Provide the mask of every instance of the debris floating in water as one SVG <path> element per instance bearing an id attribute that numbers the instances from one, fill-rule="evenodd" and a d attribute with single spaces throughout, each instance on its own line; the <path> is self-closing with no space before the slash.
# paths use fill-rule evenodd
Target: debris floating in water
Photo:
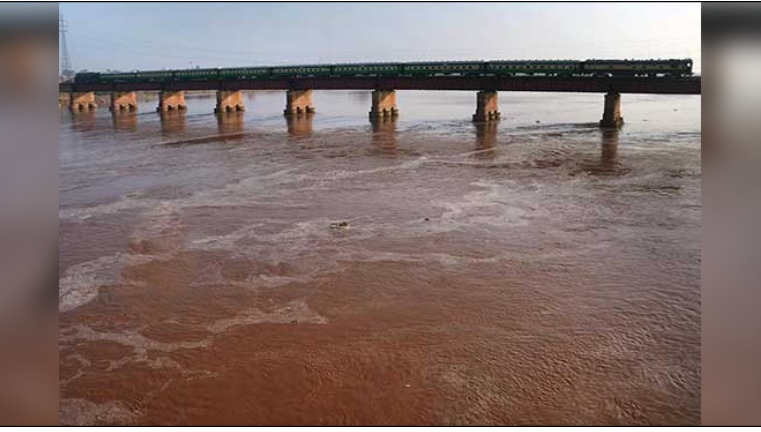
<path id="1" fill-rule="evenodd" d="M 343 221 L 344 222 L 336 222 L 329 224 L 329 228 L 336 230 L 341 229 L 349 229 L 351 226 L 349 222 L 347 222 Z"/>

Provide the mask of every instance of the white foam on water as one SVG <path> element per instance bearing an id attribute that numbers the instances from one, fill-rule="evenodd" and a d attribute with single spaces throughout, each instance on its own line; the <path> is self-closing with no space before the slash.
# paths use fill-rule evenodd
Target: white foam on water
<path id="1" fill-rule="evenodd" d="M 59 280 L 59 312 L 66 312 L 90 302 L 98 297 L 98 290 L 101 286 L 123 284 L 142 285 L 141 282 L 123 279 L 122 270 L 127 267 L 146 263 L 165 258 L 157 256 L 135 255 L 124 253 L 118 253 L 114 255 L 101 257 L 97 259 L 75 265 L 69 268 Z"/>
<path id="2" fill-rule="evenodd" d="M 264 223 L 257 223 L 245 226 L 231 233 L 223 235 L 209 236 L 194 240 L 187 246 L 192 249 L 209 250 L 228 250 L 233 251 L 236 247 L 236 243 L 242 240 L 257 236 L 259 228 L 265 225 Z"/>
<path id="3" fill-rule="evenodd" d="M 272 313 L 266 313 L 257 308 L 250 308 L 232 318 L 219 320 L 212 324 L 205 327 L 210 331 L 214 333 L 221 333 L 233 327 L 263 323 L 279 323 L 284 324 L 288 323 L 295 324 L 299 323 L 320 324 L 326 324 L 328 320 L 310 309 L 304 299 L 297 299 L 277 308 Z"/>
<path id="4" fill-rule="evenodd" d="M 440 253 L 413 253 L 381 252 L 369 250 L 360 250 L 356 249 L 345 253 L 338 259 L 365 262 L 401 262 L 431 264 L 440 264 L 444 266 L 450 266 L 500 262 L 503 258 L 502 256 L 482 257 L 483 258 L 476 257 L 462 256 Z"/>
<path id="5" fill-rule="evenodd" d="M 88 426 L 102 424 L 130 425 L 135 423 L 141 413 L 131 410 L 122 403 L 118 401 L 114 401 L 98 404 L 85 399 L 77 398 L 61 398 L 59 402 L 59 419 L 63 425 L 74 426 Z"/>
<path id="6" fill-rule="evenodd" d="M 269 223 L 281 223 L 281 221 L 267 221 L 245 226 L 229 234 L 198 239 L 191 243 L 190 248 L 201 250 L 227 250 L 235 255 L 255 260 L 286 262 L 300 261 L 307 262 L 310 271 L 287 277 L 257 274 L 252 274 L 243 282 L 232 281 L 227 284 L 250 288 L 260 286 L 274 286 L 303 281 L 336 268 L 341 260 L 429 262 L 450 265 L 484 262 L 494 262 L 507 256 L 477 257 L 468 257 L 422 252 L 418 254 L 390 253 L 365 250 L 357 245 L 365 240 L 379 238 L 392 241 L 471 228 L 475 226 L 495 227 L 500 229 L 526 226 L 536 214 L 538 189 L 534 186 L 519 188 L 513 183 L 475 182 L 477 190 L 465 195 L 458 201 L 449 200 L 433 202 L 434 206 L 444 209 L 440 217 L 432 217 L 426 222 L 417 219 L 399 223 L 375 223 L 370 216 L 362 216 L 349 219 L 350 227 L 344 230 L 331 229 L 329 225 L 337 221 L 329 218 L 319 218 L 292 224 L 274 233 L 268 227 Z"/>
<path id="7" fill-rule="evenodd" d="M 176 369 L 188 380 L 213 377 L 215 373 L 205 370 L 189 370 L 168 356 L 156 356 L 156 352 L 169 353 L 180 350 L 190 350 L 207 348 L 213 343 L 214 335 L 195 341 L 161 342 L 144 336 L 141 332 L 145 328 L 136 330 L 131 329 L 118 332 L 99 332 L 85 325 L 75 325 L 66 329 L 59 337 L 59 350 L 74 346 L 84 341 L 94 342 L 105 341 L 116 343 L 133 349 L 130 354 L 117 359 L 110 359 L 106 371 L 118 370 L 128 364 L 144 364 L 153 369 Z M 267 323 L 290 324 L 325 324 L 328 320 L 311 309 L 303 297 L 289 302 L 276 308 L 271 312 L 265 312 L 258 308 L 251 307 L 232 317 L 218 320 L 203 327 L 216 335 L 234 327 Z M 80 406 L 69 406 L 74 411 L 66 413 L 68 418 L 73 419 L 84 417 L 91 422 L 93 413 L 102 413 L 99 407 L 87 404 Z M 74 376 L 59 383 L 62 388 L 84 375 L 86 369 L 93 364 L 80 354 L 72 354 L 65 358 L 78 360 L 81 367 Z M 104 417 L 96 420 L 107 422 L 111 420 Z M 149 357 L 150 352 L 153 358 Z"/>
<path id="8" fill-rule="evenodd" d="M 166 260 L 181 247 L 181 236 L 182 222 L 177 213 L 178 209 L 174 204 L 167 202 L 160 202 L 145 213 L 130 237 L 130 243 L 134 253 L 118 253 L 75 265 L 69 268 L 59 280 L 59 312 L 66 312 L 85 304 L 97 298 L 99 288 L 106 285 L 127 284 L 142 286 L 143 282 L 123 279 L 122 272 L 127 267 L 143 264 L 156 260 Z"/>
<path id="9" fill-rule="evenodd" d="M 182 245 L 182 233 L 183 225 L 178 206 L 171 202 L 163 201 L 153 208 L 142 214 L 138 223 L 130 236 L 130 245 L 135 253 L 154 255 L 158 253 L 169 253 L 177 251 Z"/>
<path id="10" fill-rule="evenodd" d="M 295 258 L 301 257 L 304 252 L 331 245 L 372 238 L 382 225 L 374 224 L 366 224 L 352 225 L 348 228 L 337 230 L 329 227 L 337 220 L 326 218 L 318 218 L 289 225 L 284 229 L 275 233 L 265 229 L 267 223 L 278 224 L 283 222 L 271 220 L 245 226 L 229 234 L 216 236 L 210 236 L 194 240 L 187 246 L 192 249 L 205 250 L 227 250 L 241 256 L 252 258 L 260 258 L 267 257 L 280 259 Z M 253 241 L 255 245 L 243 245 L 239 243 Z M 359 218 L 347 219 L 351 221 Z"/>
<path id="11" fill-rule="evenodd" d="M 152 359 L 148 357 L 148 351 L 169 353 L 183 349 L 198 349 L 207 347 L 212 343 L 210 338 L 198 341 L 160 342 L 146 337 L 136 330 L 126 330 L 122 332 L 98 332 L 84 325 L 76 325 L 68 329 L 68 333 L 60 336 L 59 343 L 66 345 L 84 340 L 89 341 L 105 341 L 114 342 L 132 348 L 132 354 L 118 359 L 111 360 L 107 370 L 112 371 L 120 368 L 129 363 L 144 363 L 153 369 L 168 368 L 178 369 L 183 373 L 195 373 L 195 371 L 188 371 L 175 361 L 165 356 L 160 356 Z"/>
<path id="12" fill-rule="evenodd" d="M 123 196 L 120 200 L 109 203 L 86 207 L 78 208 L 74 208 L 59 210 L 59 220 L 86 220 L 96 216 L 109 215 L 116 214 L 126 210 L 146 208 L 154 208 L 159 202 L 152 199 L 137 199 L 127 196 Z"/>
<path id="13" fill-rule="evenodd" d="M 84 375 L 84 370 L 93 364 L 83 356 L 77 353 L 66 356 L 65 360 L 72 359 L 77 360 L 81 366 L 73 376 L 68 379 L 59 381 L 60 386 L 64 387 L 70 383 L 70 382 L 74 381 Z M 59 351 L 60 349 L 60 342 L 59 340 Z"/>
<path id="14" fill-rule="evenodd" d="M 245 176 L 243 180 L 233 182 L 221 188 L 198 191 L 188 196 L 171 200 L 158 200 L 144 197 L 140 191 L 126 194 L 116 201 L 110 203 L 59 210 L 59 220 L 85 220 L 97 216 L 116 214 L 125 210 L 140 209 L 153 209 L 169 205 L 177 209 L 203 207 L 222 207 L 248 205 L 269 205 L 303 207 L 298 201 L 288 202 L 282 197 L 289 192 L 275 187 L 286 184 L 301 181 L 300 177 L 294 174 L 294 168 L 288 168 L 266 173 L 260 172 L 273 168 L 252 165 L 246 169 L 242 169 L 241 175 Z"/>
<path id="15" fill-rule="evenodd" d="M 534 208 L 529 204 L 534 202 L 533 194 L 521 193 L 514 188 L 509 189 L 507 185 L 490 182 L 476 182 L 471 184 L 482 189 L 466 194 L 461 201 L 438 201 L 433 204 L 446 210 L 439 219 L 441 223 L 433 225 L 435 230 L 448 231 L 474 225 L 489 225 L 497 227 L 512 227 L 525 226 L 530 223 L 525 207 Z M 497 213 L 493 215 L 477 215 L 480 213 Z"/>
<path id="16" fill-rule="evenodd" d="M 303 180 L 332 181 L 337 180 L 343 180 L 356 177 L 393 171 L 413 169 L 421 166 L 429 161 L 428 157 L 423 156 L 412 160 L 403 162 L 399 164 L 387 166 L 382 166 L 374 168 L 362 170 L 339 170 L 323 172 L 319 174 L 306 174 L 299 176 Z"/>
<path id="17" fill-rule="evenodd" d="M 287 189 L 279 188 L 281 186 L 300 181 L 299 175 L 294 173 L 295 168 L 288 168 L 265 174 L 255 169 L 251 172 L 244 170 L 240 173 L 244 178 L 226 185 L 222 188 L 203 190 L 186 197 L 174 200 L 173 203 L 180 208 L 213 207 L 233 207 L 249 205 L 266 205 L 282 207 L 305 207 L 300 201 L 287 201 L 286 196 L 290 193 Z"/>
<path id="18" fill-rule="evenodd" d="M 287 200 L 288 195 L 305 189 L 290 190 L 281 186 L 303 182 L 309 183 L 342 180 L 355 177 L 399 170 L 415 169 L 428 161 L 425 156 L 413 160 L 394 165 L 354 171 L 341 170 L 322 172 L 318 174 L 299 174 L 296 167 L 277 169 L 281 166 L 274 166 L 277 170 L 273 172 L 261 172 L 272 170 L 273 166 L 262 167 L 257 165 L 252 165 L 241 170 L 242 180 L 231 183 L 221 188 L 198 191 L 188 196 L 171 200 L 158 200 L 147 198 L 142 198 L 139 192 L 124 195 L 119 200 L 104 204 L 59 210 L 59 220 L 83 221 L 97 216 L 116 214 L 123 211 L 137 209 L 154 209 L 171 206 L 177 209 L 205 207 L 236 207 L 250 205 L 302 208 L 306 206 L 301 199 Z M 312 185 L 311 189 L 322 189 Z"/>

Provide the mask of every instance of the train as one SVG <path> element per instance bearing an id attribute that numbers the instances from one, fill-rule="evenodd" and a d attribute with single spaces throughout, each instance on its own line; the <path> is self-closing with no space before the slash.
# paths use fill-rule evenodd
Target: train
<path id="1" fill-rule="evenodd" d="M 630 76 L 675 76 L 680 77 L 691 76 L 693 63 L 691 59 L 668 59 L 664 60 L 587 60 L 583 61 L 563 60 L 535 60 L 523 61 L 509 60 L 386 63 L 358 63 L 342 64 L 223 68 L 202 68 L 174 70 L 141 71 L 108 73 L 88 72 L 78 73 L 73 81 L 78 84 L 146 82 L 232 80 L 250 80 L 284 78 L 317 77 L 447 76 L 460 75 L 487 76 L 491 75 L 504 76 Z"/>

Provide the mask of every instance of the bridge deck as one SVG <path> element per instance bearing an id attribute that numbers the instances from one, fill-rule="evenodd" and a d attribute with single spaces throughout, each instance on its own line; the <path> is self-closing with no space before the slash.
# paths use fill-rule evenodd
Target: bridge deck
<path id="1" fill-rule="evenodd" d="M 664 94 L 701 94 L 701 77 L 567 77 L 545 76 L 435 76 L 433 77 L 312 77 L 250 80 L 154 82 L 101 84 L 82 84 L 64 83 L 59 85 L 59 92 L 120 91 L 197 90 L 359 90 L 391 89 L 396 90 L 458 90 L 475 91 L 486 90 L 509 91 L 564 92 L 606 92 Z"/>

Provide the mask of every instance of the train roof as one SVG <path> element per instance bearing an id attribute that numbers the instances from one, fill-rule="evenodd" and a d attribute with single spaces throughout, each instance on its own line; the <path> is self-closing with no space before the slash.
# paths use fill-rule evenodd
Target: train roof
<path id="1" fill-rule="evenodd" d="M 692 58 L 684 58 L 680 59 L 590 59 L 584 60 L 562 59 L 527 59 L 523 60 L 507 59 L 483 60 L 455 60 L 423 61 L 417 62 L 413 61 L 399 62 L 362 62 L 340 63 L 302 64 L 246 66 L 219 68 L 168 69 L 143 71 L 107 72 L 100 72 L 104 75 L 147 73 L 188 72 L 197 71 L 201 72 L 222 70 L 249 69 L 311 67 L 329 67 L 342 66 L 346 67 L 367 66 L 421 65 L 446 64 L 456 65 L 461 64 L 486 63 L 536 63 L 551 64 L 574 63 L 621 63 L 625 62 L 630 63 L 664 62 L 692 62 Z M 99 72 L 84 72 L 94 74 Z"/>
<path id="2" fill-rule="evenodd" d="M 692 61 L 692 58 L 685 58 L 681 59 L 591 59 L 585 61 L 592 63 L 599 63 L 622 62 L 627 62 L 631 63 L 633 62 L 637 63 L 650 62 L 661 62 Z"/>

